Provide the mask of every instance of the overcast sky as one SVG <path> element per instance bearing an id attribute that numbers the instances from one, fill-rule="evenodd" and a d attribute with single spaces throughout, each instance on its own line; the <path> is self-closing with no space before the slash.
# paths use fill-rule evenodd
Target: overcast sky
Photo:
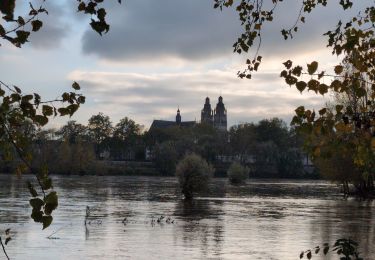
<path id="1" fill-rule="evenodd" d="M 111 30 L 101 38 L 88 24 L 90 17 L 75 12 L 77 2 L 72 0 L 53 1 L 49 0 L 46 5 L 50 15 L 39 17 L 46 23 L 41 31 L 32 35 L 30 42 L 20 50 L 4 42 L 0 49 L 0 79 L 7 83 L 17 85 L 30 92 L 38 92 L 47 98 L 53 98 L 67 90 L 73 81 L 79 82 L 88 101 L 72 118 L 86 125 L 89 116 L 102 112 L 110 117 L 115 124 L 121 118 L 127 116 L 148 128 L 153 119 L 174 120 L 177 108 L 181 110 L 182 120 L 200 120 L 200 113 L 206 96 L 210 96 L 212 106 L 216 105 L 217 99 L 222 94 L 227 110 L 229 126 L 243 122 L 256 122 L 262 118 L 280 117 L 289 122 L 297 106 L 317 107 L 325 101 L 321 97 L 311 94 L 301 95 L 296 89 L 290 88 L 280 79 L 279 74 L 283 68 L 282 62 L 291 59 L 302 64 L 316 60 L 320 61 L 320 67 L 331 71 L 337 60 L 326 47 L 326 39 L 321 35 L 336 26 L 338 17 L 345 17 L 356 12 L 356 7 L 347 14 L 337 8 L 336 1 L 330 1 L 328 8 L 319 8 L 312 14 L 307 16 L 307 23 L 301 26 L 300 31 L 292 41 L 283 41 L 280 30 L 291 26 L 297 16 L 300 0 L 285 1 L 276 9 L 274 22 L 264 28 L 263 44 L 260 53 L 264 58 L 259 72 L 250 80 L 239 79 L 236 75 L 237 71 L 244 68 L 244 61 L 247 57 L 233 53 L 232 45 L 241 31 L 241 27 L 235 12 L 231 9 L 221 12 L 213 7 L 213 0 L 125 0 L 121 6 L 115 1 L 107 1 L 106 7 Z M 57 128 L 69 119 L 55 119 L 50 125 Z M 26 11 L 20 0 L 17 7 L 18 15 Z"/>

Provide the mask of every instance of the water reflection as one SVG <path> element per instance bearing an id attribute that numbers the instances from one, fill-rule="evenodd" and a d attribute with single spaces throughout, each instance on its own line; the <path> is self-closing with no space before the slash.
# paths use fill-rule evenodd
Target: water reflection
<path id="1" fill-rule="evenodd" d="M 223 221 L 225 213 L 223 211 L 223 207 L 224 201 L 211 201 L 207 199 L 201 199 L 197 199 L 192 201 L 180 200 L 176 205 L 174 215 L 184 220 L 178 230 L 174 235 L 176 240 L 178 237 L 182 236 L 184 247 L 189 248 L 200 248 L 201 257 L 205 257 L 203 258 L 218 256 L 221 254 L 224 237 L 224 223 Z"/>
<path id="2" fill-rule="evenodd" d="M 301 181 L 252 180 L 242 186 L 231 186 L 223 179 L 215 179 L 208 193 L 191 202 L 182 200 L 174 178 L 125 177 L 55 177 L 54 182 L 60 196 L 59 207 L 54 216 L 54 222 L 49 229 L 42 231 L 39 224 L 32 223 L 28 204 L 29 196 L 26 186 L 14 177 L 0 175 L 0 233 L 10 226 L 13 238 L 7 249 L 13 259 L 112 259 L 116 258 L 153 259 L 296 259 L 300 251 L 325 242 L 331 242 L 340 237 L 349 236 L 359 241 L 366 260 L 375 258 L 375 251 L 373 247 L 375 240 L 374 220 L 375 208 L 374 202 L 368 201 L 345 200 L 339 195 L 337 187 L 326 182 L 312 181 L 307 182 Z M 91 209 L 89 224 L 84 226 L 87 205 Z M 55 230 L 59 231 L 52 236 L 59 239 L 47 239 Z M 151 223 L 163 215 L 163 221 Z M 175 221 L 167 223 L 168 218 Z"/>

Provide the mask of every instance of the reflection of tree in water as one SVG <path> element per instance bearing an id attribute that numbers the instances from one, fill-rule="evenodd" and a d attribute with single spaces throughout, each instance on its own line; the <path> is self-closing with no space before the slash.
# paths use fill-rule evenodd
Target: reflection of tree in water
<path id="1" fill-rule="evenodd" d="M 24 200 L 21 192 L 22 190 L 28 193 L 26 182 L 28 178 L 24 177 L 18 177 L 14 175 L 5 175 L 0 177 L 0 183 L 1 187 L 0 194 L 0 206 L 1 204 L 0 224 L 7 223 L 27 223 L 30 219 L 29 205 L 28 200 Z"/>
<path id="2" fill-rule="evenodd" d="M 174 215 L 178 220 L 178 229 L 182 229 L 174 233 L 174 240 L 176 241 L 181 237 L 185 247 L 188 248 L 200 247 L 202 253 L 205 257 L 212 254 L 215 255 L 220 255 L 222 250 L 222 246 L 224 235 L 223 216 L 224 218 L 223 205 L 223 201 L 219 200 L 215 201 L 199 199 L 190 201 L 184 200 L 179 201 L 176 205 Z"/>
<path id="3" fill-rule="evenodd" d="M 313 241 L 320 244 L 326 242 L 333 244 L 336 239 L 341 238 L 350 238 L 358 242 L 361 255 L 365 260 L 375 256 L 374 243 L 375 245 L 375 236 L 374 201 L 360 201 L 352 199 L 348 200 L 337 200 L 328 202 L 313 219 L 311 223 L 311 231 L 312 240 L 317 237 L 317 232 L 320 233 L 321 241 Z M 322 227 L 320 229 L 316 227 Z"/>

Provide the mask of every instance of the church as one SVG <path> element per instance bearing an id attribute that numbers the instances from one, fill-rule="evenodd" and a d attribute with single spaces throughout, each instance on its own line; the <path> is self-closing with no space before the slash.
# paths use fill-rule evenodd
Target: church
<path id="1" fill-rule="evenodd" d="M 218 102 L 215 109 L 212 110 L 209 97 L 206 97 L 203 109 L 201 111 L 201 124 L 207 124 L 211 125 L 217 129 L 223 131 L 227 131 L 227 112 L 225 106 L 223 102 L 223 98 L 221 96 L 218 98 Z M 193 127 L 198 123 L 195 121 L 182 121 L 181 113 L 179 108 L 178 108 L 175 121 L 159 120 L 154 120 L 150 127 L 150 131 L 156 128 L 166 128 L 174 126 L 187 127 Z"/>
<path id="2" fill-rule="evenodd" d="M 225 106 L 223 102 L 223 98 L 221 96 L 218 98 L 218 102 L 215 109 L 213 110 L 212 110 L 209 97 L 206 97 L 204 106 L 202 110 L 201 111 L 201 123 L 209 124 L 220 130 L 226 131 L 227 129 L 227 112 Z"/>

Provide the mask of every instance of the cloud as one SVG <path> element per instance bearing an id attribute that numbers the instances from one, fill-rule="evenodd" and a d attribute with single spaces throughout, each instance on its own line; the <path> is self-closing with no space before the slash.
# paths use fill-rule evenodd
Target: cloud
<path id="1" fill-rule="evenodd" d="M 318 107 L 325 102 L 322 98 L 312 94 L 299 94 L 297 90 L 286 87 L 276 74 L 264 73 L 257 79 L 252 81 L 238 79 L 233 71 L 210 70 L 206 72 L 143 74 L 127 73 L 73 71 L 68 78 L 78 80 L 87 96 L 88 104 L 83 107 L 79 114 L 85 113 L 87 117 L 102 111 L 116 121 L 123 117 L 129 116 L 148 127 L 153 119 L 161 119 L 174 120 L 177 108 L 180 107 L 183 120 L 200 120 L 200 111 L 203 107 L 205 97 L 210 96 L 212 106 L 216 105 L 218 96 L 222 94 L 228 113 L 228 119 L 229 125 L 245 122 L 256 121 L 263 118 L 280 117 L 289 121 L 296 107 L 303 104 L 307 107 Z"/>
<path id="2" fill-rule="evenodd" d="M 111 25 L 111 30 L 107 35 L 100 37 L 88 27 L 82 38 L 82 47 L 83 53 L 96 55 L 101 59 L 124 62 L 142 61 L 147 62 L 175 58 L 191 61 L 203 61 L 234 55 L 232 45 L 241 32 L 241 26 L 234 8 L 226 9 L 221 12 L 217 9 L 213 9 L 213 1 L 209 0 L 166 0 L 154 1 L 139 0 L 135 1 L 128 1 L 122 5 L 114 3 L 108 6 L 109 21 Z M 325 48 L 326 39 L 321 35 L 335 26 L 339 18 L 347 17 L 354 12 L 345 13 L 339 8 L 337 3 L 331 3 L 325 8 L 319 7 L 306 17 L 307 23 L 300 26 L 300 31 L 296 35 L 293 41 L 284 41 L 280 33 L 281 29 L 291 27 L 298 16 L 300 5 L 297 1 L 284 1 L 276 8 L 274 21 L 264 26 L 262 47 L 261 53 L 273 56 L 288 55 L 303 51 L 307 52 L 323 48 Z"/>
<path id="3" fill-rule="evenodd" d="M 213 1 L 192 0 L 186 1 L 167 0 L 155 1 L 139 0 L 135 1 L 129 1 L 120 6 L 116 5 L 109 8 L 108 13 L 114 19 L 110 19 L 111 29 L 107 35 L 100 37 L 89 28 L 83 36 L 83 52 L 87 54 L 95 54 L 104 59 L 119 60 L 150 60 L 168 57 L 176 57 L 188 60 L 202 60 L 224 54 L 231 54 L 231 47 L 239 29 L 239 23 L 235 17 L 234 13 L 228 10 L 222 13 L 212 8 Z"/>
<path id="4" fill-rule="evenodd" d="M 43 21 L 43 27 L 37 32 L 32 33 L 29 40 L 31 46 L 37 49 L 56 49 L 60 46 L 62 42 L 71 32 L 71 26 L 68 22 L 68 11 L 71 12 L 74 10 L 67 10 L 66 6 L 56 1 L 48 1 L 44 3 L 44 8 L 48 11 L 48 15 L 44 14 L 40 15 L 39 19 Z"/>

